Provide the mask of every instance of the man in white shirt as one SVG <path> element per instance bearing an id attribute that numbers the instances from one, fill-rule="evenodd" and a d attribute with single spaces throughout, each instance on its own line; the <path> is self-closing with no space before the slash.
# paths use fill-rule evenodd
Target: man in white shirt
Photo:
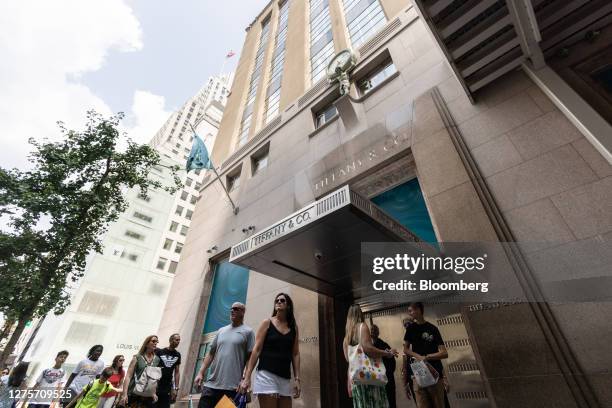
<path id="1" fill-rule="evenodd" d="M 60 396 L 59 392 L 63 387 L 65 372 L 62 367 L 69 354 L 67 350 L 63 350 L 58 353 L 55 359 L 55 363 L 53 367 L 43 370 L 37 379 L 34 386 L 34 390 L 40 390 L 39 395 L 32 399 L 28 405 L 29 408 L 46 408 L 50 406 L 52 402 Z"/>
<path id="2" fill-rule="evenodd" d="M 103 351 L 103 345 L 95 345 L 89 349 L 87 358 L 79 362 L 67 382 L 65 387 L 70 393 L 70 401 L 79 394 L 85 386 L 95 379 L 103 370 L 105 366 L 104 362 L 100 358 Z"/>

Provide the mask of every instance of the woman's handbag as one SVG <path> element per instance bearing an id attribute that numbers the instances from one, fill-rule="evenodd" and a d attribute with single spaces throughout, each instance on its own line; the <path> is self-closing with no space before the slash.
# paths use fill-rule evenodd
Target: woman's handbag
<path id="1" fill-rule="evenodd" d="M 155 395 L 158 381 L 160 380 L 162 375 L 161 368 L 152 366 L 153 361 L 155 361 L 154 357 L 151 362 L 147 362 L 147 364 L 140 376 L 137 379 L 133 390 L 133 394 L 138 396 L 145 397 L 152 397 Z"/>
<path id="2" fill-rule="evenodd" d="M 381 358 L 372 358 L 366 355 L 361 345 L 361 325 L 359 328 L 359 343 L 354 346 L 348 345 L 349 369 L 349 378 L 353 384 L 382 386 L 386 385 L 388 381 L 385 368 Z"/>
<path id="3" fill-rule="evenodd" d="M 415 381 L 420 388 L 425 388 L 434 385 L 438 382 L 439 376 L 438 372 L 428 363 L 424 361 L 420 361 L 413 358 L 412 357 L 410 366 L 412 370 Z"/>

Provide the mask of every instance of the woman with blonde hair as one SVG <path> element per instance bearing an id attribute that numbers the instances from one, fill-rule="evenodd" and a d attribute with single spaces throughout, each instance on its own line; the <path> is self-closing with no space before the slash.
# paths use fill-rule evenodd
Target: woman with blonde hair
<path id="1" fill-rule="evenodd" d="M 122 405 L 126 405 L 131 408 L 151 408 L 158 399 L 154 389 L 150 396 L 137 395 L 134 391 L 136 387 L 136 383 L 148 367 L 159 367 L 160 360 L 155 352 L 158 342 L 158 337 L 155 335 L 150 335 L 144 341 L 138 353 L 134 355 L 131 361 L 125 377 L 123 389 L 123 394 L 121 399 Z"/>
<path id="2" fill-rule="evenodd" d="M 366 323 L 362 312 L 359 305 L 354 304 L 348 310 L 343 347 L 345 358 L 350 365 L 351 361 L 349 359 L 351 354 L 350 349 L 359 346 L 365 355 L 371 359 L 375 359 L 385 357 L 393 358 L 397 357 L 398 353 L 396 349 L 382 350 L 374 347 L 371 336 L 370 330 Z M 348 385 L 348 391 L 353 400 L 353 408 L 388 408 L 389 406 L 385 388 L 382 382 L 378 385 L 357 383 L 352 380 L 349 366 Z"/>

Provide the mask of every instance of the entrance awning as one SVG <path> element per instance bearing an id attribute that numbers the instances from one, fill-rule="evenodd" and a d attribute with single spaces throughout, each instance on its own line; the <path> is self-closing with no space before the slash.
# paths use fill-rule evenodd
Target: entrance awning
<path id="1" fill-rule="evenodd" d="M 269 276 L 321 293 L 332 296 L 352 297 L 357 292 L 362 296 L 368 294 L 366 289 L 361 286 L 361 242 L 410 242 L 419 241 L 416 236 L 370 201 L 349 188 L 344 186 L 281 220 L 231 248 L 230 261 Z"/>

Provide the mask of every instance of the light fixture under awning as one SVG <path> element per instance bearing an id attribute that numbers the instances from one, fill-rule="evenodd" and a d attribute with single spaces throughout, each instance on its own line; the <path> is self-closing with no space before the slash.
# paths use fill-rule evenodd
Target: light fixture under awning
<path id="1" fill-rule="evenodd" d="M 367 289 L 361 286 L 361 242 L 415 242 L 419 240 L 416 236 L 370 201 L 345 186 L 299 210 L 231 248 L 230 262 L 241 265 L 266 275 L 330 296 L 355 297 L 357 291 L 362 297 Z"/>

